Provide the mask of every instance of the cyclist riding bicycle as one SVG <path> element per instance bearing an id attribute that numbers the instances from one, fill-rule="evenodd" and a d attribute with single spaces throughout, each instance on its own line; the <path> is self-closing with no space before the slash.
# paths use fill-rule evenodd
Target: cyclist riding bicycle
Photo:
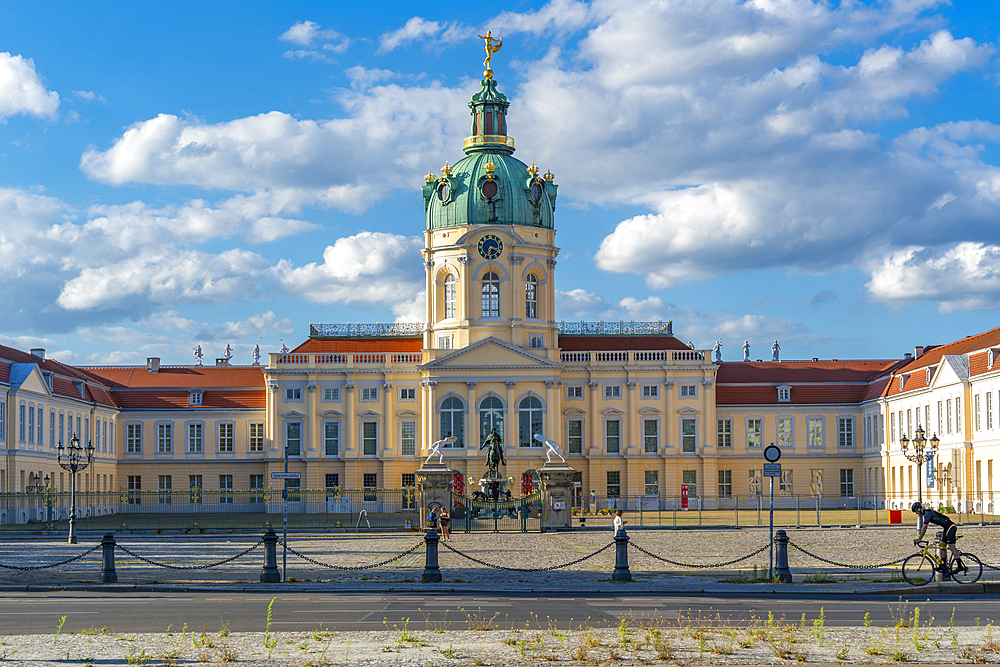
<path id="1" fill-rule="evenodd" d="M 911 506 L 911 511 L 918 515 L 923 517 L 923 525 L 919 535 L 914 541 L 914 545 L 918 544 L 923 538 L 930 524 L 935 524 L 942 527 L 941 539 L 938 545 L 941 548 L 947 547 L 954 558 L 956 572 L 963 572 L 968 570 L 961 560 L 961 554 L 956 545 L 958 525 L 946 516 L 932 509 L 924 508 L 920 502 L 914 502 Z"/>

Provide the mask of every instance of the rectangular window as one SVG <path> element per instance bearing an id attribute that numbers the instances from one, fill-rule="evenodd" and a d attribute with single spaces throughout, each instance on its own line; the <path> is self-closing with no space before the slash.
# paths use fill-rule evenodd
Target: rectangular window
<path id="1" fill-rule="evenodd" d="M 759 497 L 762 495 L 762 469 L 750 469 L 748 472 L 748 486 L 749 492 L 752 496 Z"/>
<path id="2" fill-rule="evenodd" d="M 438 349 L 452 349 L 452 336 L 438 336 L 437 340 L 438 344 L 437 345 Z"/>
<path id="3" fill-rule="evenodd" d="M 784 386 L 782 387 L 778 387 L 777 392 L 779 402 L 790 402 L 790 387 Z"/>
<path id="4" fill-rule="evenodd" d="M 854 420 L 851 418 L 838 418 L 838 444 L 840 448 L 854 448 Z"/>
<path id="5" fill-rule="evenodd" d="M 406 456 L 414 456 L 416 448 L 416 422 L 412 421 L 405 421 L 400 423 L 401 431 L 401 440 L 400 445 L 401 451 L 401 455 Z"/>
<path id="6" fill-rule="evenodd" d="M 285 395 L 285 401 L 301 401 L 302 397 L 301 388 L 286 388 Z"/>
<path id="7" fill-rule="evenodd" d="M 361 389 L 361 401 L 374 401 L 378 400 L 378 387 L 366 387 Z"/>
<path id="8" fill-rule="evenodd" d="M 974 430 L 978 432 L 981 430 L 981 423 L 980 419 L 981 409 L 981 397 L 979 393 L 974 396 Z"/>
<path id="9" fill-rule="evenodd" d="M 567 423 L 567 452 L 571 454 L 582 454 L 582 449 L 583 433 L 582 420 L 569 420 Z"/>
<path id="10" fill-rule="evenodd" d="M 6 440 L 6 406 L 5 402 L 0 402 L 0 441 Z"/>
<path id="11" fill-rule="evenodd" d="M 220 491 L 219 500 L 219 504 L 233 504 L 233 475 L 219 475 L 219 487 Z"/>
<path id="12" fill-rule="evenodd" d="M 35 439 L 35 411 L 34 406 L 28 406 L 28 416 L 27 439 L 29 443 L 33 443 Z M 81 438 L 81 446 L 85 446 L 84 442 L 85 438 Z"/>
<path id="13" fill-rule="evenodd" d="M 689 453 L 694 453 L 696 450 L 696 419 L 681 419 L 681 426 L 682 452 Z"/>
<path id="14" fill-rule="evenodd" d="M 688 497 L 698 497 L 697 478 L 697 471 L 693 470 L 682 470 L 682 484 L 688 485 Z"/>
<path id="15" fill-rule="evenodd" d="M 203 424 L 199 423 L 190 423 L 188 426 L 188 452 L 193 453 L 199 453 L 203 452 Z"/>
<path id="16" fill-rule="evenodd" d="M 821 448 L 824 446 L 823 439 L 823 419 L 811 418 L 808 421 L 808 446 L 811 448 Z"/>
<path id="17" fill-rule="evenodd" d="M 692 398 L 696 397 L 696 385 L 680 385 L 680 398 Z"/>
<path id="18" fill-rule="evenodd" d="M 841 497 L 854 497 L 854 469 L 840 469 L 840 493 Z"/>
<path id="19" fill-rule="evenodd" d="M 612 454 L 620 453 L 620 420 L 609 420 L 606 421 L 606 449 L 607 453 Z"/>
<path id="20" fill-rule="evenodd" d="M 224 452 L 229 453 L 234 452 L 234 423 L 221 423 L 218 425 L 219 431 L 219 452 Z"/>
<path id="21" fill-rule="evenodd" d="M 658 474 L 658 470 L 646 470 L 644 473 L 644 491 L 645 495 L 652 495 L 659 496 Z"/>
<path id="22" fill-rule="evenodd" d="M 789 497 L 793 495 L 793 471 L 790 469 L 782 469 L 779 481 L 779 486 L 778 490 L 780 496 Z"/>
<path id="23" fill-rule="evenodd" d="M 301 448 L 301 422 L 286 422 L 285 427 L 285 441 L 286 451 L 288 456 L 300 456 Z"/>
<path id="24" fill-rule="evenodd" d="M 659 389 L 658 385 L 643 385 L 642 388 L 642 398 L 658 398 L 659 394 Z"/>
<path id="25" fill-rule="evenodd" d="M 890 416 L 890 441 L 895 443 L 896 439 L 896 428 L 895 415 L 893 412 Z"/>
<path id="26" fill-rule="evenodd" d="M 946 403 L 946 433 L 951 434 L 953 430 L 952 409 L 952 400 L 947 398 Z"/>
<path id="27" fill-rule="evenodd" d="M 415 388 L 402 388 L 400 391 L 400 400 L 415 400 Z"/>
<path id="28" fill-rule="evenodd" d="M 159 504 L 172 504 L 172 499 L 170 493 L 172 490 L 172 476 L 168 475 L 159 475 L 158 478 Z"/>
<path id="29" fill-rule="evenodd" d="M 943 428 L 944 424 L 943 411 L 943 401 L 937 401 L 937 433 L 944 434 L 944 430 Z"/>
<path id="30" fill-rule="evenodd" d="M 545 346 L 544 341 L 544 336 L 538 335 L 530 335 L 530 348 L 535 349 L 544 349 Z M 534 317 L 534 315 L 529 315 L 529 317 Z"/>
<path id="31" fill-rule="evenodd" d="M 732 445 L 732 432 L 731 419 L 717 419 L 717 446 L 720 448 L 730 448 Z"/>
<path id="32" fill-rule="evenodd" d="M 912 412 L 909 408 L 906 412 L 907 433 L 913 433 L 912 424 Z"/>
<path id="33" fill-rule="evenodd" d="M 339 422 L 324 422 L 324 450 L 326 456 L 339 456 Z"/>
<path id="34" fill-rule="evenodd" d="M 202 392 L 198 391 L 192 391 L 190 394 L 190 405 L 194 406 L 198 405 L 202 405 Z"/>
<path id="35" fill-rule="evenodd" d="M 654 453 L 658 452 L 658 444 L 659 440 L 658 429 L 658 421 L 654 419 L 644 420 L 644 451 L 647 453 Z"/>
<path id="36" fill-rule="evenodd" d="M 776 420 L 777 440 L 777 446 L 783 450 L 791 450 L 793 447 L 793 421 L 789 418 L 780 418 Z"/>
<path id="37" fill-rule="evenodd" d="M 567 398 L 583 398 L 583 386 L 567 386 L 566 389 L 567 394 Z"/>
<path id="38" fill-rule="evenodd" d="M 377 423 L 372 421 L 367 421 L 362 423 L 362 434 L 363 454 L 366 456 L 377 456 Z"/>
<path id="39" fill-rule="evenodd" d="M 107 438 L 108 424 L 107 420 L 102 420 L 102 451 L 108 452 L 108 440 Z M 50 421 L 53 421 L 52 427 L 54 431 L 54 412 L 52 415 L 53 419 Z M 50 441 L 51 439 L 51 433 L 50 435 Z"/>
<path id="40" fill-rule="evenodd" d="M 251 491 L 249 499 L 251 503 L 261 503 L 265 502 L 265 497 L 263 491 L 265 489 L 264 476 L 263 474 L 249 474 L 249 490 Z"/>
<path id="41" fill-rule="evenodd" d="M 141 447 L 142 435 L 141 437 L 142 428 L 142 424 L 126 424 L 126 453 L 141 453 Z"/>
<path id="42" fill-rule="evenodd" d="M 26 422 L 26 406 L 21 403 L 19 411 L 18 429 L 19 437 L 19 442 L 25 442 Z"/>
<path id="43" fill-rule="evenodd" d="M 160 423 L 156 425 L 157 427 L 157 453 L 168 453 L 172 451 L 172 423 Z"/>
<path id="44" fill-rule="evenodd" d="M 732 498 L 732 470 L 718 470 L 718 495 L 722 498 Z"/>
<path id="45" fill-rule="evenodd" d="M 323 392 L 323 401 L 333 401 L 335 402 L 340 401 L 340 388 L 324 388 Z"/>
<path id="46" fill-rule="evenodd" d="M 249 452 L 264 452 L 264 423 L 249 423 Z"/>
<path id="47" fill-rule="evenodd" d="M 761 447 L 762 429 L 762 419 L 758 419 L 747 419 L 747 447 Z"/>
<path id="48" fill-rule="evenodd" d="M 606 471 L 606 494 L 608 498 L 618 498 L 621 494 L 621 478 L 620 471 Z"/>
<path id="49" fill-rule="evenodd" d="M 810 469 L 810 493 L 814 496 L 819 496 L 823 495 L 823 469 Z"/>
<path id="50" fill-rule="evenodd" d="M 955 432 L 959 435 L 963 435 L 963 431 L 961 402 L 961 398 L 955 398 L 955 421 L 956 427 Z M 39 437 L 39 442 L 41 442 L 41 437 Z"/>
<path id="51" fill-rule="evenodd" d="M 931 429 L 930 418 L 930 404 L 924 406 L 924 410 L 925 418 L 924 422 L 926 427 L 929 431 Z"/>
<path id="52" fill-rule="evenodd" d="M 50 447 L 55 447 L 56 423 L 56 415 L 54 410 L 50 410 L 49 431 L 49 441 Z M 108 451 L 106 446 L 107 442 L 106 438 L 107 424 L 105 420 L 104 425 L 104 447 L 103 451 Z"/>
<path id="53" fill-rule="evenodd" d="M 133 476 L 131 475 L 127 477 L 128 500 L 128 504 L 141 504 L 141 476 Z"/>
<path id="54" fill-rule="evenodd" d="M 39 406 L 37 410 L 37 436 L 36 440 L 39 445 L 44 444 L 43 432 L 44 418 L 44 410 L 42 406 Z M 99 439 L 95 437 L 98 441 L 98 449 L 99 447 Z"/>
<path id="55" fill-rule="evenodd" d="M 993 430 L 993 392 L 991 391 L 986 394 L 986 430 Z"/>
<path id="56" fill-rule="evenodd" d="M 339 474 L 335 473 L 326 473 L 325 476 L 325 488 L 329 490 L 330 489 L 337 489 L 340 487 L 339 480 Z"/>
<path id="57" fill-rule="evenodd" d="M 620 385 L 609 385 L 605 387 L 605 398 L 620 398 L 621 394 L 621 389 Z"/>

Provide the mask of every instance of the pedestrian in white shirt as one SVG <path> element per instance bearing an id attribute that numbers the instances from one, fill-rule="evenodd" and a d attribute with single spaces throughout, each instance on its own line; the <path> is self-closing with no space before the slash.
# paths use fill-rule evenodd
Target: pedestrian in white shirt
<path id="1" fill-rule="evenodd" d="M 613 521 L 614 534 L 617 535 L 619 532 L 624 530 L 624 524 L 628 522 L 622 518 L 622 509 L 617 509 Z"/>

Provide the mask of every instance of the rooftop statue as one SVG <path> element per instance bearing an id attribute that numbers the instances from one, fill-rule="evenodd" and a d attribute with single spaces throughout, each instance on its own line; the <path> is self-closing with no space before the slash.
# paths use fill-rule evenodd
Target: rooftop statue
<path id="1" fill-rule="evenodd" d="M 748 341 L 745 341 L 743 345 L 744 358 L 743 361 L 748 363 L 750 360 L 750 346 Z"/>
<path id="2" fill-rule="evenodd" d="M 775 340 L 771 348 L 772 352 L 772 361 L 780 361 L 779 357 L 780 353 L 780 346 L 777 340 Z"/>
<path id="3" fill-rule="evenodd" d="M 492 38 L 491 31 L 488 31 L 486 36 L 477 36 L 481 39 L 485 39 L 485 45 L 484 49 L 487 54 L 484 64 L 486 69 L 484 73 L 484 78 L 488 79 L 492 78 L 493 74 L 491 67 L 491 56 L 502 48 L 502 38 L 498 40 Z M 494 47 L 493 42 L 497 42 Z"/>
<path id="4" fill-rule="evenodd" d="M 197 346 L 193 349 L 195 358 L 197 359 L 197 366 L 202 366 L 203 364 L 202 360 L 203 356 L 202 349 L 200 345 L 195 345 Z"/>
<path id="5" fill-rule="evenodd" d="M 720 337 L 713 347 L 714 359 L 715 362 L 722 362 L 722 355 L 721 351 L 722 345 L 722 340 Z"/>
<path id="6" fill-rule="evenodd" d="M 258 366 L 260 359 L 260 351 L 259 344 L 256 344 L 252 351 L 253 366 Z"/>

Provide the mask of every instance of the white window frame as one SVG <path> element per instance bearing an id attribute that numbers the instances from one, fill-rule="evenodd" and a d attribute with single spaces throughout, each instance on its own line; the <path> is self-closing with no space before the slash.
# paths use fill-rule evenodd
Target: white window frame
<path id="1" fill-rule="evenodd" d="M 641 399 L 659 399 L 659 385 L 655 384 L 650 385 L 646 384 L 641 386 Z"/>
<path id="2" fill-rule="evenodd" d="M 717 417 L 717 430 L 716 445 L 718 449 L 732 450 L 732 419 L 729 417 Z"/>
<path id="3" fill-rule="evenodd" d="M 837 442 L 838 450 L 853 450 L 856 446 L 856 435 L 855 419 L 853 416 L 841 415 L 837 419 Z M 849 444 L 845 444 L 845 437 L 850 440 Z"/>
<path id="4" fill-rule="evenodd" d="M 532 349 L 545 349 L 544 335 L 538 334 L 531 334 L 529 341 L 529 347 Z"/>
<path id="5" fill-rule="evenodd" d="M 683 415 L 679 417 L 679 428 L 678 433 L 680 438 L 679 443 L 680 452 L 683 454 L 698 454 L 698 448 L 699 439 L 700 419 L 695 416 Z M 684 434 L 684 425 L 686 421 L 692 421 L 694 424 L 694 436 Z M 693 450 L 685 450 L 685 438 L 693 437 Z"/>
<path id="6" fill-rule="evenodd" d="M 791 385 L 781 385 L 776 388 L 777 390 L 777 398 L 778 402 L 791 402 L 790 394 L 791 390 Z"/>
<path id="7" fill-rule="evenodd" d="M 399 430 L 400 456 L 416 456 L 419 451 L 418 434 L 417 421 L 412 419 L 403 419 L 399 421 Z M 411 445 L 413 449 L 409 452 L 405 451 L 408 441 Z M 412 436 L 407 435 L 405 432 L 408 428 L 412 428 Z"/>
<path id="8" fill-rule="evenodd" d="M 784 451 L 790 451 L 794 449 L 794 416 L 778 415 L 775 421 L 775 431 L 776 445 Z M 787 422 L 789 427 L 787 433 L 782 432 L 781 427 L 782 422 Z"/>
<path id="9" fill-rule="evenodd" d="M 621 384 L 604 384 L 604 400 L 620 400 L 622 396 L 621 393 Z"/>
<path id="10" fill-rule="evenodd" d="M 126 449 L 125 451 L 126 455 L 142 454 L 143 427 L 143 423 L 138 421 L 130 421 L 125 423 Z"/>
<path id="11" fill-rule="evenodd" d="M 807 449 L 816 450 L 825 449 L 825 430 L 826 420 L 823 416 L 809 415 L 806 422 L 807 430 Z M 819 445 L 813 443 L 813 433 L 812 428 L 814 419 L 819 421 Z"/>
<path id="12" fill-rule="evenodd" d="M 622 452 L 622 419 L 620 415 L 604 418 L 604 449 L 606 454 L 611 455 L 620 455 Z M 616 426 L 617 433 L 613 436 L 610 431 L 612 423 Z M 612 440 L 614 438 L 616 450 L 614 451 L 611 450 Z"/>
<path id="13" fill-rule="evenodd" d="M 584 396 L 583 385 L 566 385 L 566 400 L 583 400 Z"/>
<path id="14" fill-rule="evenodd" d="M 265 422 L 252 421 L 247 423 L 247 431 L 248 453 L 253 454 L 264 453 L 266 440 L 265 431 Z M 259 427 L 259 436 L 254 436 L 255 427 Z M 254 447 L 259 443 L 259 448 Z"/>
<path id="15" fill-rule="evenodd" d="M 693 384 L 678 384 L 679 398 L 684 399 L 696 399 L 698 396 L 697 383 Z"/>
<path id="16" fill-rule="evenodd" d="M 755 450 L 760 449 L 763 445 L 763 420 L 762 416 L 756 415 L 749 415 L 745 421 L 746 444 L 747 450 Z M 752 428 L 756 425 L 756 431 Z"/>
<path id="17" fill-rule="evenodd" d="M 285 398 L 284 402 L 303 402 L 302 391 L 302 387 L 285 387 L 284 394 Z"/>
<path id="18" fill-rule="evenodd" d="M 452 335 L 438 335 L 437 338 L 437 349 L 453 349 L 452 342 Z"/>
<path id="19" fill-rule="evenodd" d="M 341 456 L 341 443 L 343 430 L 341 419 L 324 419 L 322 423 L 323 445 L 323 452 L 325 457 L 335 458 Z M 329 430 L 331 426 L 335 428 L 335 435 L 331 438 Z M 333 445 L 331 453 L 331 442 Z"/>
<path id="20" fill-rule="evenodd" d="M 322 387 L 323 394 L 322 395 L 322 402 L 340 402 L 341 398 L 341 387 Z"/>
<path id="21" fill-rule="evenodd" d="M 378 456 L 379 433 L 379 421 L 375 419 L 366 418 L 361 420 L 359 431 L 360 446 L 359 450 L 361 451 L 363 457 L 370 458 L 374 458 Z M 374 438 L 366 438 L 365 433 L 365 427 L 369 424 L 374 425 Z M 373 448 L 373 453 L 368 453 L 365 449 L 365 445 L 368 440 L 372 440 Z"/>
<path id="22" fill-rule="evenodd" d="M 235 454 L 235 422 L 230 420 L 217 421 L 217 451 L 221 454 Z M 229 434 L 228 439 L 228 443 L 224 441 L 223 431 L 224 427 L 228 427 Z M 228 449 L 223 448 L 223 444 L 228 444 Z"/>
<path id="23" fill-rule="evenodd" d="M 402 402 L 412 401 L 416 401 L 417 392 L 415 387 L 401 387 L 400 392 L 399 400 Z"/>
<path id="24" fill-rule="evenodd" d="M 643 446 L 643 453 L 648 454 L 658 454 L 660 451 L 660 419 L 646 416 L 641 416 L 640 421 L 642 430 Z M 647 424 L 652 424 L 654 432 L 650 435 L 647 428 Z M 652 443 L 652 449 L 649 448 Z"/>
<path id="25" fill-rule="evenodd" d="M 0 401 L 0 441 L 6 441 L 6 401 Z"/>
<path id="26" fill-rule="evenodd" d="M 295 418 L 285 419 L 283 423 L 283 437 L 284 451 L 288 451 L 288 457 L 301 457 L 302 453 L 302 444 L 304 437 L 304 423 L 301 419 Z M 296 440 L 289 437 L 289 427 L 292 425 L 298 425 L 298 438 L 299 452 L 294 454 L 289 451 L 289 442 Z"/>
<path id="27" fill-rule="evenodd" d="M 204 456 L 204 421 L 192 421 L 185 422 L 185 429 L 186 451 L 188 455 Z M 192 434 L 194 429 L 197 435 Z"/>
<path id="28" fill-rule="evenodd" d="M 375 402 L 379 401 L 379 387 L 360 387 L 360 402 Z"/>
<path id="29" fill-rule="evenodd" d="M 192 390 L 190 392 L 189 401 L 191 406 L 199 406 L 203 405 L 203 392 L 200 390 Z"/>
<path id="30" fill-rule="evenodd" d="M 565 423 L 566 435 L 566 446 L 567 454 L 578 455 L 583 455 L 585 451 L 586 430 L 585 429 L 585 420 L 583 415 L 575 414 L 566 417 Z M 580 447 L 580 452 L 574 452 L 570 450 L 570 438 L 574 438 L 579 437 Z M 579 436 L 570 436 L 570 423 L 580 423 L 580 431 Z"/>
<path id="31" fill-rule="evenodd" d="M 174 435 L 173 422 L 168 420 L 155 421 L 154 427 L 155 439 L 155 455 L 172 455 L 173 451 Z"/>

